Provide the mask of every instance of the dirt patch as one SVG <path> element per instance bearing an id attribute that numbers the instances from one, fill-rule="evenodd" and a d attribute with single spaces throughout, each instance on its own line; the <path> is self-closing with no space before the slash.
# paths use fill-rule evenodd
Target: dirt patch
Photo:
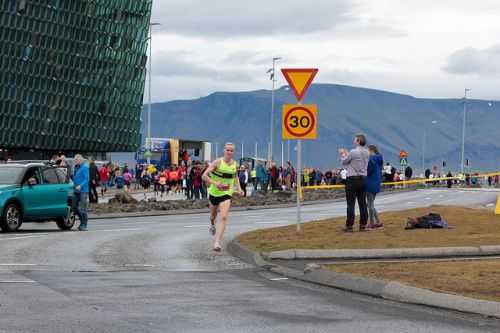
<path id="1" fill-rule="evenodd" d="M 163 211 L 201 209 L 208 208 L 208 200 L 177 200 L 165 201 L 147 200 L 137 201 L 129 195 L 122 192 L 115 195 L 107 204 L 91 205 L 88 211 L 97 215 L 101 214 L 126 212 Z M 245 207 L 264 206 L 286 204 L 291 204 L 296 202 L 296 197 L 295 193 L 283 191 L 272 193 L 264 193 L 260 192 L 253 196 L 247 197 L 237 197 L 233 198 L 232 205 L 236 207 Z M 305 193 L 304 200 L 308 202 L 326 200 L 332 200 L 345 197 L 343 191 L 320 190 L 322 191 L 311 191 Z"/>
<path id="2" fill-rule="evenodd" d="M 479 261 L 475 261 L 416 263 L 383 263 L 328 265 L 323 267 L 336 272 L 347 273 L 365 277 L 390 281 L 396 281 L 417 287 L 445 293 L 460 295 L 494 301 L 500 301 L 500 264 L 500 260 L 483 260 Z"/>
<path id="3" fill-rule="evenodd" d="M 385 226 L 383 230 L 364 232 L 345 233 L 341 231 L 345 223 L 345 218 L 340 218 L 304 223 L 302 234 L 297 234 L 295 225 L 255 231 L 243 234 L 239 238 L 240 242 L 245 246 L 260 252 L 266 252 L 290 249 L 358 249 L 383 248 L 409 248 L 461 246 L 500 245 L 500 216 L 495 216 L 492 210 L 445 206 L 435 206 L 428 208 L 411 209 L 403 211 L 383 213 L 379 215 Z M 450 229 L 404 230 L 407 218 L 425 215 L 431 212 L 441 214 L 450 225 Z"/>

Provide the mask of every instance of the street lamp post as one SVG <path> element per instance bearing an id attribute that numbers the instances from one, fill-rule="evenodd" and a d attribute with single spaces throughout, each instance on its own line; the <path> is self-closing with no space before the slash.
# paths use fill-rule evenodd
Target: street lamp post
<path id="1" fill-rule="evenodd" d="M 151 135 L 151 121 L 152 95 L 151 91 L 152 85 L 152 27 L 162 25 L 159 23 L 150 23 L 149 36 L 149 54 L 148 87 L 148 112 L 147 135 L 147 141 L 146 145 L 147 157 L 147 163 L 150 164 L 151 162 L 152 140 Z"/>
<path id="2" fill-rule="evenodd" d="M 422 172 L 425 173 L 425 159 L 426 143 L 427 129 L 424 125 L 423 139 L 422 154 Z M 433 124 L 433 125 L 438 123 L 436 122 L 438 121 L 434 120 L 430 123 Z"/>
<path id="3" fill-rule="evenodd" d="M 275 84 L 277 81 L 275 77 L 275 70 L 276 62 L 282 58 L 278 57 L 275 57 L 271 60 L 273 61 L 273 65 L 271 69 L 267 71 L 268 75 L 270 72 L 270 78 L 272 82 L 272 104 L 270 122 L 270 135 L 268 155 L 268 159 L 271 163 L 273 159 L 273 155 L 274 133 L 274 124 L 275 102 Z"/>
<path id="4" fill-rule="evenodd" d="M 472 90 L 471 89 L 465 88 L 464 98 L 463 115 L 462 139 L 462 144 L 461 163 L 461 173 L 464 174 L 465 153 L 465 143 L 466 123 L 467 103 L 467 93 Z"/>

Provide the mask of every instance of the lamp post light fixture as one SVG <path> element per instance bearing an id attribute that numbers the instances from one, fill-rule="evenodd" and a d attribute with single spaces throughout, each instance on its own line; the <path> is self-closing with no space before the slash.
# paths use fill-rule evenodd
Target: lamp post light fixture
<path id="1" fill-rule="evenodd" d="M 422 172 L 425 173 L 425 163 L 426 145 L 427 129 L 424 125 L 423 139 L 422 154 Z M 432 122 L 430 123 L 434 125 L 438 123 L 436 120 L 430 121 Z"/>
<path id="2" fill-rule="evenodd" d="M 463 117 L 462 136 L 462 142 L 461 163 L 461 173 L 464 174 L 465 153 L 465 142 L 466 124 L 467 104 L 467 93 L 472 90 L 471 89 L 465 88 L 464 93 Z"/>
<path id="3" fill-rule="evenodd" d="M 152 27 L 162 25 L 159 23 L 150 23 L 149 28 L 150 26 L 149 33 L 149 54 L 148 85 L 148 114 L 147 131 L 146 148 L 146 152 L 145 156 L 147 157 L 147 163 L 150 164 L 151 160 L 152 153 L 151 152 L 153 148 L 152 146 L 151 129 L 151 119 L 152 97 L 151 89 L 152 87 Z"/>
<path id="4" fill-rule="evenodd" d="M 270 74 L 270 79 L 272 82 L 272 104 L 270 120 L 270 135 L 268 151 L 268 158 L 269 162 L 272 162 L 273 158 L 274 133 L 274 125 L 275 103 L 275 83 L 277 82 L 275 74 L 275 70 L 276 62 L 282 59 L 279 57 L 275 57 L 273 59 L 272 58 L 273 64 L 272 68 L 267 71 L 267 74 Z"/>

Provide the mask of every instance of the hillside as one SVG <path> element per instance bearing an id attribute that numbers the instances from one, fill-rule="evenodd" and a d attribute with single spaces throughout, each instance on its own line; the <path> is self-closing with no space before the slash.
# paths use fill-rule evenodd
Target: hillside
<path id="1" fill-rule="evenodd" d="M 424 129 L 427 129 L 426 168 L 446 160 L 448 168 L 459 169 L 460 162 L 463 104 L 462 99 L 425 99 L 383 91 L 330 84 L 317 84 L 312 86 L 304 102 L 319 104 L 319 140 L 304 143 L 304 157 L 307 165 L 325 168 L 338 166 L 337 152 L 340 147 L 350 147 L 353 134 L 360 132 L 367 134 L 369 142 L 379 146 L 386 160 L 399 164 L 398 154 L 401 148 L 409 152 L 409 163 L 421 170 Z M 257 141 L 260 156 L 266 156 L 269 131 L 269 120 L 271 101 L 271 91 L 258 91 L 229 93 L 221 91 L 199 99 L 153 104 L 152 131 L 154 137 L 177 137 L 204 140 L 221 143 L 228 141 L 238 144 L 245 143 L 245 151 L 253 154 Z M 478 100 L 468 100 L 466 155 L 474 169 L 498 169 L 500 165 L 500 103 Z M 275 156 L 281 160 L 281 134 L 280 121 L 282 104 L 295 102 L 287 86 L 276 90 Z M 147 118 L 143 116 L 143 134 Z M 438 124 L 431 124 L 434 119 Z"/>

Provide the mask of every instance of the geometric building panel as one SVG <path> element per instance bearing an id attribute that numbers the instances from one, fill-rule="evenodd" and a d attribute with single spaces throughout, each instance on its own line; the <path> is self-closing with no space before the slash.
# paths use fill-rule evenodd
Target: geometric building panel
<path id="1" fill-rule="evenodd" d="M 89 151 L 135 151 L 139 148 L 141 116 L 144 91 L 146 55 L 152 0 L 0 0 L 0 148 L 23 149 Z"/>

